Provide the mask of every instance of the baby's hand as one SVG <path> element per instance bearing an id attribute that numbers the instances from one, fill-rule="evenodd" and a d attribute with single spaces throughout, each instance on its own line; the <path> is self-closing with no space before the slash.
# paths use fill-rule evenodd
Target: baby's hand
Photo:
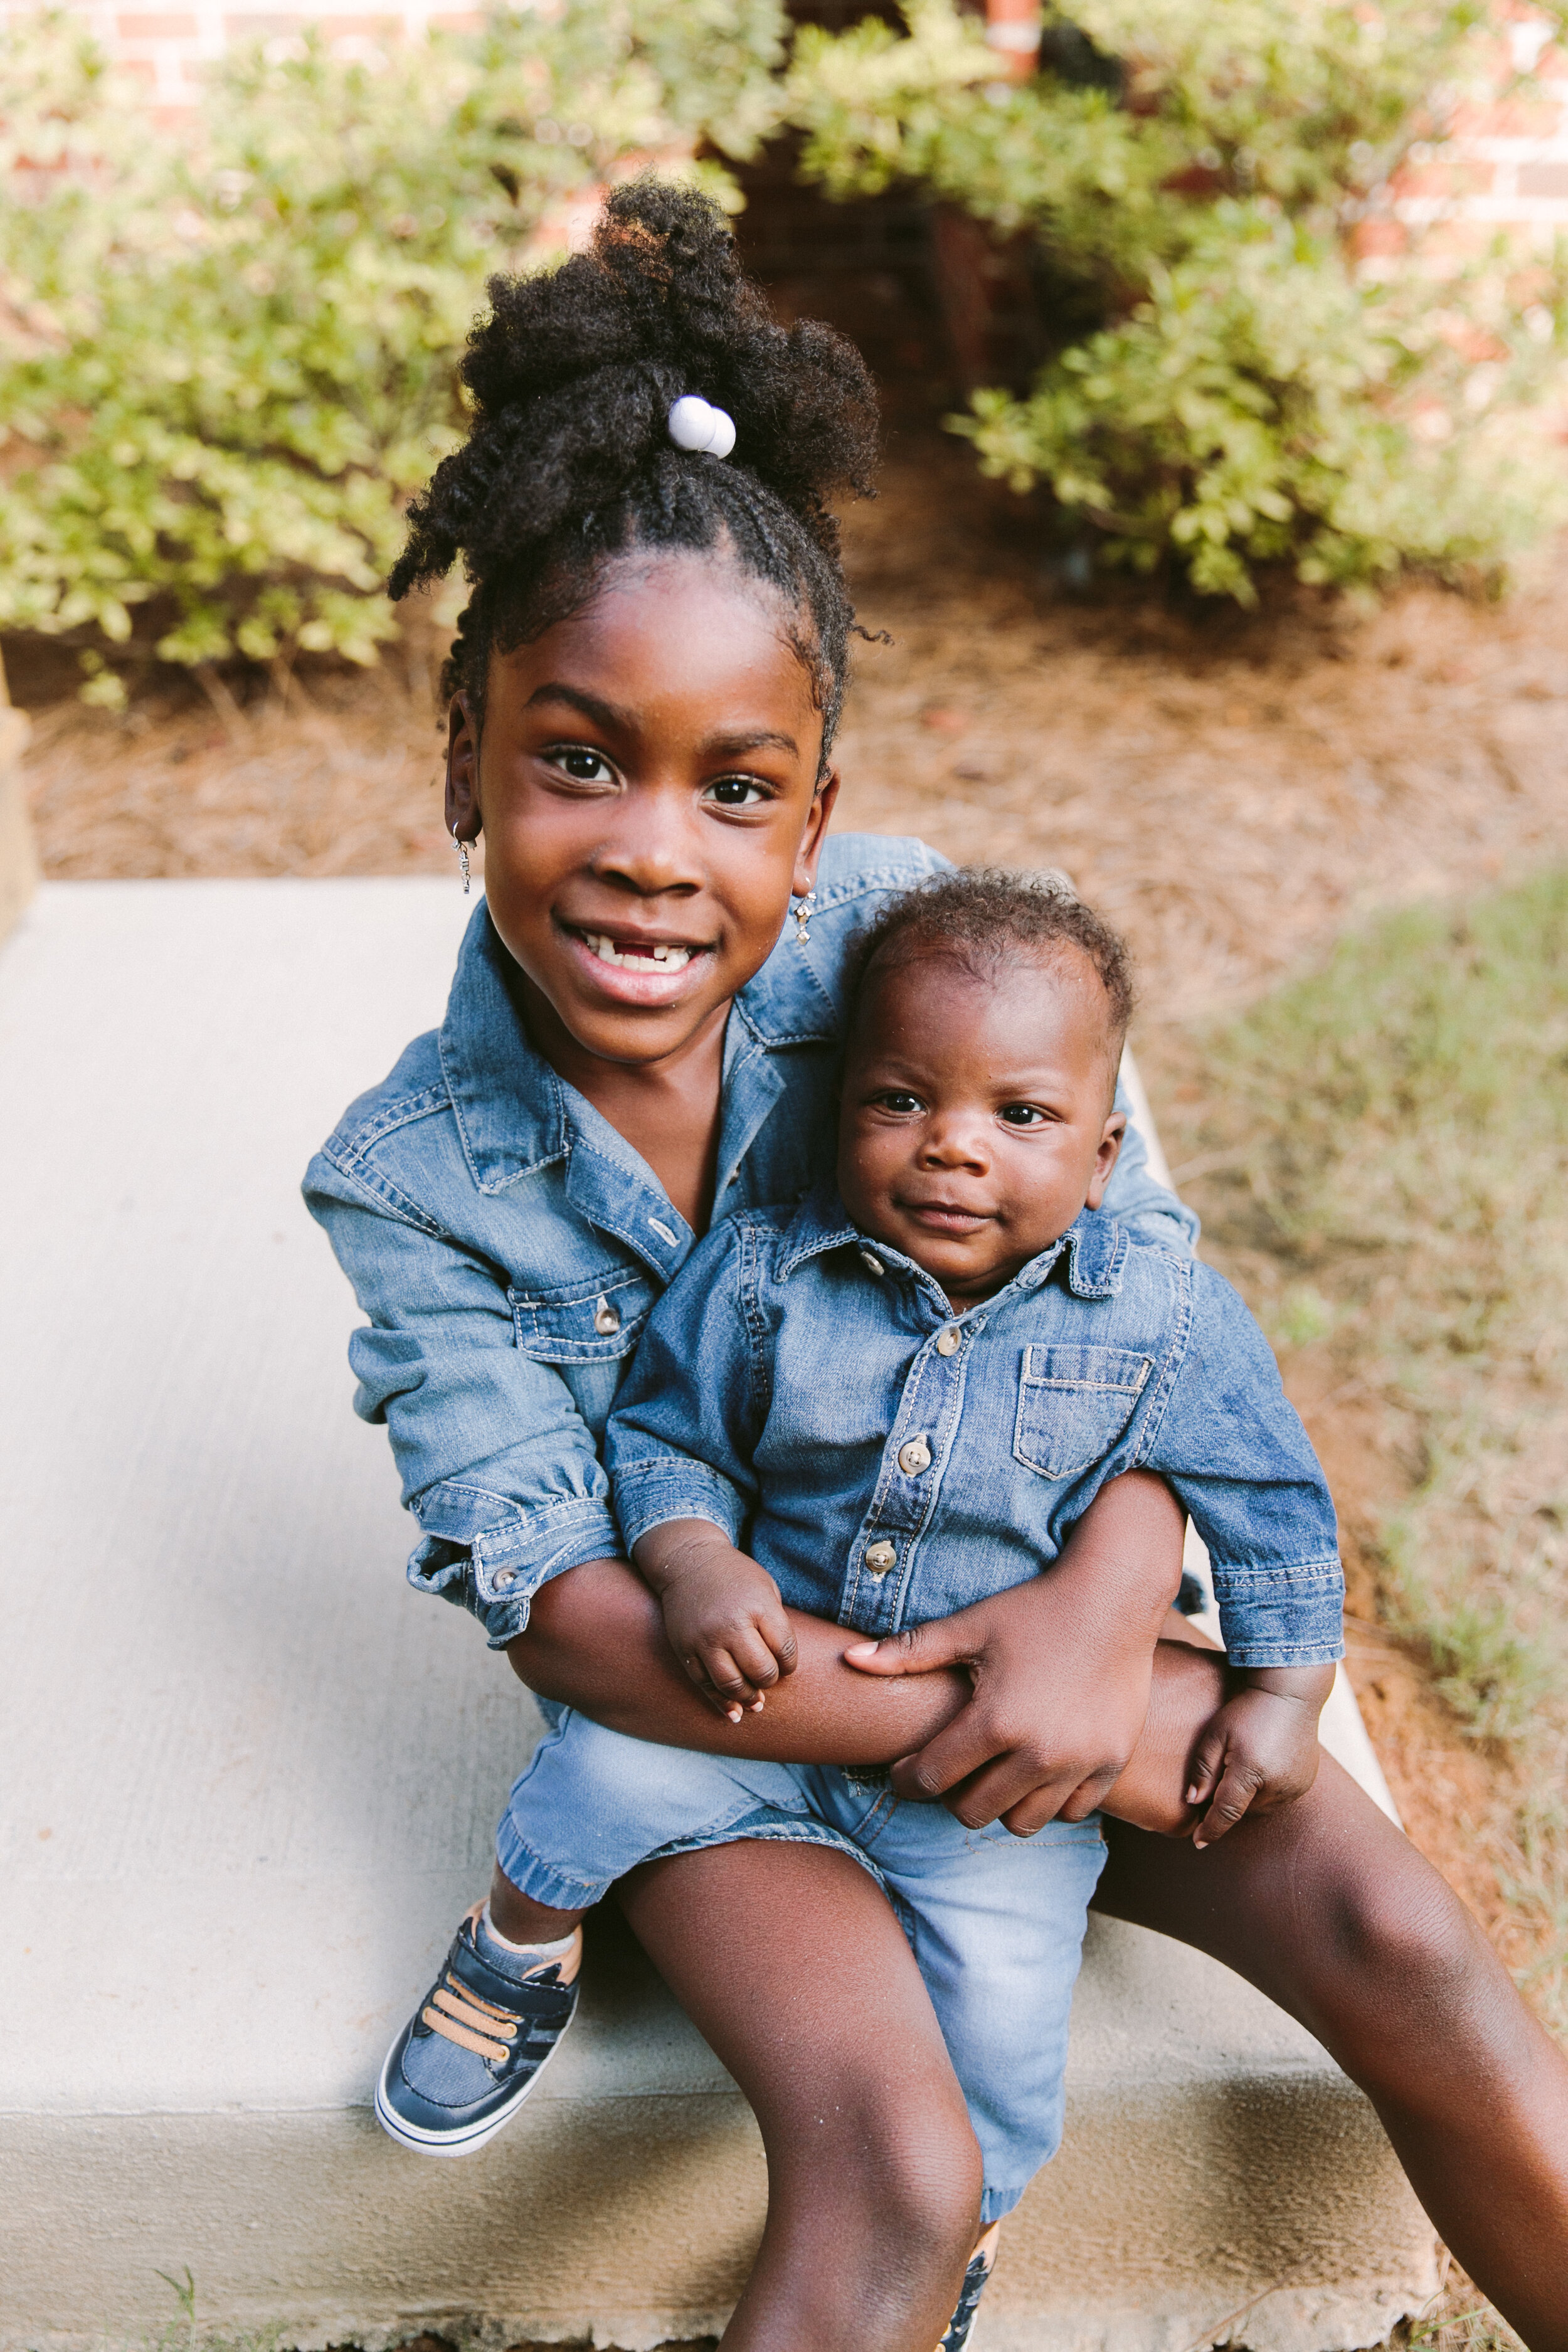
<path id="1" fill-rule="evenodd" d="M 1241 1676 L 1242 1685 L 1208 1721 L 1196 1745 L 1186 1803 L 1206 1808 L 1194 1832 L 1194 1846 L 1203 1849 L 1231 1830 L 1248 1811 L 1265 1811 L 1293 1801 L 1312 1786 L 1319 1767 L 1318 1718 L 1334 1678 L 1332 1665 L 1291 1669 L 1256 1669 Z"/>
<path id="2" fill-rule="evenodd" d="M 690 1679 L 731 1723 L 741 1722 L 743 1709 L 762 1710 L 766 1690 L 795 1669 L 797 1646 L 775 1582 L 756 1562 L 736 1549 L 715 1526 L 704 1521 L 681 1521 L 652 1529 L 635 1548 L 636 1565 L 660 1599 L 667 1637 Z"/>

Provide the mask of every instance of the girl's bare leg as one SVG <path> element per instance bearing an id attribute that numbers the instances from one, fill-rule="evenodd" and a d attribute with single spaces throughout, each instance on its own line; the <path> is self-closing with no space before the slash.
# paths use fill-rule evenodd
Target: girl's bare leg
<path id="1" fill-rule="evenodd" d="M 958 2084 L 908 1943 L 877 1884 L 847 1856 L 807 1844 L 740 1842 L 643 1865 L 618 1890 L 626 1916 L 673 1992 L 743 2090 L 760 2124 L 769 2170 L 767 2226 L 752 2273 L 721 2342 L 729 2352 L 932 2352 L 951 2317 L 978 2231 L 982 2164 Z"/>
<path id="2" fill-rule="evenodd" d="M 1331 1758 L 1324 1757 L 1315 1787 L 1295 1803 L 1240 1824 L 1206 1851 L 1114 1821 L 1095 1908 L 1173 1937 L 1223 1961 L 1306 2025 L 1372 2100 L 1417 2195 L 1447 2245 L 1535 2352 L 1568 2352 L 1568 2061 L 1526 2008 L 1477 1923 L 1439 1875 Z M 1210 1663 L 1161 1674 L 1146 1737 L 1110 1802 L 1142 1780 L 1130 1809 L 1149 1821 L 1180 1787 Z"/>

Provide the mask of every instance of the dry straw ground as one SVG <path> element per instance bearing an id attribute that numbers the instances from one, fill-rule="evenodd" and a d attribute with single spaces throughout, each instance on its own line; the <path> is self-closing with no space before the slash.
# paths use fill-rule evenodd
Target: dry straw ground
<path id="1" fill-rule="evenodd" d="M 1436 590 L 1411 593 L 1369 620 L 1308 603 L 1268 617 L 1172 612 L 1133 591 L 1068 602 L 1040 570 L 1002 502 L 990 502 L 963 449 L 915 433 L 895 452 L 883 498 L 853 512 L 848 537 L 862 618 L 895 642 L 863 647 L 839 756 L 846 782 L 839 824 L 920 832 L 957 858 L 1060 865 L 1131 935 L 1142 966 L 1144 1032 L 1247 996 L 1372 907 L 1500 879 L 1567 848 L 1568 558 L 1501 608 L 1479 608 Z M 256 681 L 242 710 L 219 680 L 209 701 L 183 679 L 153 680 L 123 719 L 84 711 L 70 699 L 66 664 L 12 648 L 13 694 L 35 709 L 31 794 L 47 872 L 55 877 L 385 873 L 450 869 L 438 804 L 433 637 L 420 632 L 378 672 Z"/>

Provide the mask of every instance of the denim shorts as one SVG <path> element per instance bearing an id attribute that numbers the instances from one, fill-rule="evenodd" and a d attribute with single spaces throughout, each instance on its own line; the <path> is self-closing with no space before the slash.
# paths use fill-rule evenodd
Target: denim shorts
<path id="1" fill-rule="evenodd" d="M 564 1910 L 587 1906 L 638 1862 L 742 1840 L 811 1843 L 845 1852 L 880 1883 L 906 1934 L 934 2006 L 984 2159 L 984 2221 L 1005 2214 L 1061 2141 L 1068 2019 L 1089 1906 L 1106 1856 L 1098 1814 L 1079 1823 L 1053 1822 L 1026 1840 L 996 1825 L 969 1832 L 942 1807 L 898 1799 L 884 1774 L 730 1759 L 642 1742 L 563 1710 L 514 1786 L 497 1834 L 498 1861 L 509 1881 L 536 1900 Z"/>

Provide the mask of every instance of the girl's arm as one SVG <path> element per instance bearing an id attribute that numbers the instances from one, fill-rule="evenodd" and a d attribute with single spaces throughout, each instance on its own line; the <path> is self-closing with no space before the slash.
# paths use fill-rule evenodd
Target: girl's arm
<path id="1" fill-rule="evenodd" d="M 900 1779 L 911 1795 L 942 1796 L 971 1827 L 994 1820 L 1031 1798 L 1037 1819 L 1063 1811 L 1077 1819 L 1097 1805 L 1131 1758 L 1148 1710 L 1153 1649 L 1179 1580 L 1184 1515 L 1160 1480 L 1132 1472 L 1105 1487 L 1047 1574 L 885 1646 L 876 1673 L 858 1672 L 844 1661 L 854 1643 L 844 1628 L 790 1611 L 799 1654 L 797 1671 L 769 1693 L 765 1710 L 731 1726 L 696 1691 L 667 1646 L 658 1601 L 628 1567 L 606 1559 L 567 1571 L 541 1589 L 527 1630 L 508 1646 L 512 1666 L 529 1685 L 627 1734 L 666 1744 L 781 1761 L 874 1766 L 911 1759 Z M 1187 1747 L 1171 1766 L 1173 1785 L 1185 1768 Z"/>
<path id="2" fill-rule="evenodd" d="M 534 1599 L 528 1628 L 508 1644 L 508 1657 L 521 1679 L 542 1696 L 571 1705 L 606 1727 L 663 1745 L 776 1761 L 881 1767 L 913 1752 L 961 1713 L 973 1696 L 967 1674 L 956 1669 L 872 1681 L 842 1662 L 849 1636 L 837 1624 L 795 1611 L 786 1612 L 798 1647 L 797 1671 L 768 1692 L 765 1709 L 733 1725 L 699 1693 L 668 1645 L 658 1600 L 626 1562 L 603 1559 L 567 1571 L 546 1583 Z"/>

